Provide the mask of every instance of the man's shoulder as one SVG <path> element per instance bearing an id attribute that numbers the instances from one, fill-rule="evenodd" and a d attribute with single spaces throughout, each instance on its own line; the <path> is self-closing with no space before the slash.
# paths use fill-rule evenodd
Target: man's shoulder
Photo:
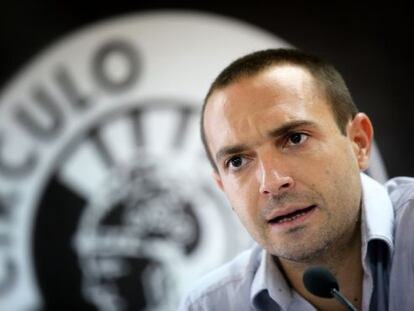
<path id="1" fill-rule="evenodd" d="M 397 212 L 402 208 L 408 206 L 414 207 L 414 178 L 410 177 L 396 177 L 389 180 L 385 185 L 389 194 L 395 210 Z"/>
<path id="2" fill-rule="evenodd" d="M 414 192 L 414 178 L 406 177 L 398 177 L 390 180 L 386 185 L 388 191 L 395 210 L 394 229 L 394 247 L 392 255 L 392 261 L 390 273 L 389 292 L 389 310 L 411 310 L 414 302 L 414 296 L 405 294 L 414 292 L 414 270 L 412 269 L 414 260 Z"/>
<path id="3" fill-rule="evenodd" d="M 187 294 L 181 305 L 180 310 L 195 310 L 214 309 L 215 305 L 223 307 L 226 306 L 233 306 L 247 302 L 237 301 L 242 297 L 249 297 L 250 286 L 260 262 L 262 250 L 259 246 L 255 245 L 254 246 L 242 252 L 230 261 L 209 273 L 200 279 Z"/>

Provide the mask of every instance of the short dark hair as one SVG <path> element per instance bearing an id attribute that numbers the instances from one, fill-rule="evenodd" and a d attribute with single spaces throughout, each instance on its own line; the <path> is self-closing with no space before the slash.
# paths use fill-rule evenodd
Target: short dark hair
<path id="1" fill-rule="evenodd" d="M 314 55 L 296 49 L 280 48 L 278 49 L 271 49 L 254 52 L 236 60 L 226 67 L 217 77 L 212 83 L 204 101 L 201 114 L 201 120 L 200 124 L 202 141 L 210 162 L 214 169 L 218 171 L 217 167 L 208 146 L 204 128 L 204 114 L 208 100 L 214 91 L 221 89 L 244 78 L 253 76 L 273 66 L 282 65 L 292 65 L 301 67 L 309 71 L 314 78 L 319 87 L 324 91 L 329 103 L 338 127 L 342 134 L 346 136 L 346 126 L 349 120 L 354 118 L 358 111 L 346 84 L 340 73 L 330 64 Z"/>

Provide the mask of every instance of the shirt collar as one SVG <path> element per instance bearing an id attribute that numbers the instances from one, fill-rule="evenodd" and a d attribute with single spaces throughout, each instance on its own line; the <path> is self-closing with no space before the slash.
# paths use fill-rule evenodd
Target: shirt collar
<path id="1" fill-rule="evenodd" d="M 365 248 L 368 242 L 375 239 L 384 241 L 388 245 L 391 254 L 393 249 L 393 234 L 394 212 L 391 201 L 385 187 L 370 177 L 363 173 L 361 173 L 362 191 L 362 201 L 361 224 L 362 239 L 363 247 Z"/>
<path id="2" fill-rule="evenodd" d="M 288 285 L 283 275 L 271 255 L 267 252 L 263 250 L 261 256 L 260 264 L 257 270 L 252 283 L 250 300 L 253 306 L 259 307 L 257 306 L 261 304 L 256 299 L 265 299 L 269 297 L 261 297 L 260 295 L 269 296 L 283 308 L 286 308 L 289 304 L 292 298 L 292 291 Z"/>

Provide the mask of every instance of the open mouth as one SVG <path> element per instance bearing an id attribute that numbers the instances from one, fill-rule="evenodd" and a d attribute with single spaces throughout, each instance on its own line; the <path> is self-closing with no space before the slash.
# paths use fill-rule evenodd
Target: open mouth
<path id="1" fill-rule="evenodd" d="M 281 224 L 292 221 L 301 217 L 307 214 L 316 208 L 316 205 L 312 205 L 308 207 L 303 209 L 297 210 L 294 212 L 284 215 L 276 217 L 270 220 L 269 223 L 274 224 Z"/>

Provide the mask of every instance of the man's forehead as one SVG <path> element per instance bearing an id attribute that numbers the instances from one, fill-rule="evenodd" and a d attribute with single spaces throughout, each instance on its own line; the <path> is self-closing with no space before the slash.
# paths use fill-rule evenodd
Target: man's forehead
<path id="1" fill-rule="evenodd" d="M 289 65 L 275 66 L 254 76 L 243 78 L 225 87 L 215 90 L 209 97 L 204 115 L 204 128 L 206 136 L 216 127 L 224 128 L 233 128 L 236 123 L 238 130 L 248 127 L 261 126 L 253 122 L 249 124 L 249 120 L 254 121 L 258 120 L 265 121 L 270 118 L 275 127 L 279 123 L 288 122 L 294 119 L 307 119 L 310 113 L 326 113 L 321 110 L 328 110 L 331 114 L 331 108 L 325 95 L 319 87 L 315 87 L 315 80 L 309 72 L 301 67 Z M 260 116 L 256 120 L 253 116 Z"/>
<path id="2" fill-rule="evenodd" d="M 253 105 L 265 99 L 265 96 L 277 97 L 282 96 L 287 92 L 294 93 L 299 96 L 320 96 L 319 88 L 315 87 L 315 80 L 308 70 L 299 66 L 290 64 L 277 64 L 269 67 L 257 73 L 250 75 L 243 75 L 229 84 L 218 88 L 212 92 L 207 100 L 203 118 L 206 114 L 222 109 L 231 109 L 233 104 L 235 109 L 241 108 L 241 104 L 246 98 L 249 100 L 248 104 Z"/>

